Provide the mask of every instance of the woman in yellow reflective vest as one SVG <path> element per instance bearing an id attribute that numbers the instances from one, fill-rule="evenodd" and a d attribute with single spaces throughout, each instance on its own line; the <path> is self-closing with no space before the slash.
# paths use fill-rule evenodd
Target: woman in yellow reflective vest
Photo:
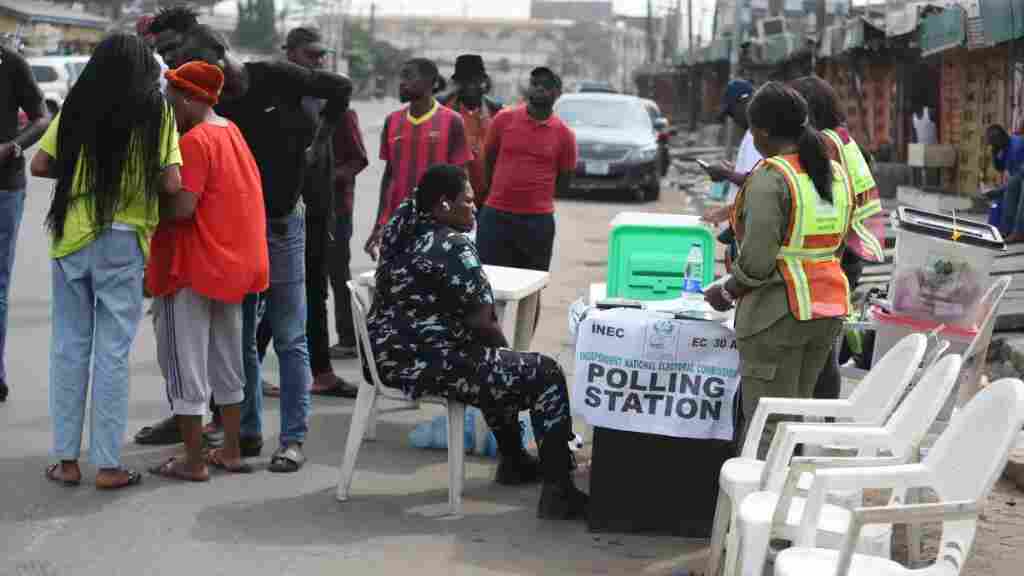
<path id="1" fill-rule="evenodd" d="M 877 186 L 865 157 L 845 126 L 846 120 L 833 87 L 827 81 L 815 76 L 808 76 L 792 81 L 792 87 L 804 97 L 808 105 L 811 124 L 823 135 L 830 158 L 843 166 L 847 173 L 853 193 L 853 210 L 850 233 L 847 238 L 847 249 L 842 253 L 841 266 L 848 279 L 851 289 L 855 288 L 862 272 L 864 261 L 880 262 L 884 260 L 883 249 L 885 222 Z M 834 399 L 839 397 L 841 381 L 837 355 L 834 350 L 816 382 L 814 398 Z"/>
<path id="2" fill-rule="evenodd" d="M 849 287 L 839 261 L 849 228 L 852 210 L 852 195 L 847 175 L 839 164 L 829 159 L 822 137 L 810 124 L 807 103 L 795 90 L 775 81 L 760 88 L 747 109 L 755 146 L 765 159 L 751 173 L 737 197 L 731 221 L 740 247 L 730 276 L 708 287 L 704 297 L 716 310 L 726 310 L 737 304 L 735 326 L 741 362 L 741 402 L 744 421 L 749 423 L 760 397 L 811 397 L 818 378 L 849 309 Z M 770 426 L 760 444 L 765 452 L 774 426 Z"/>

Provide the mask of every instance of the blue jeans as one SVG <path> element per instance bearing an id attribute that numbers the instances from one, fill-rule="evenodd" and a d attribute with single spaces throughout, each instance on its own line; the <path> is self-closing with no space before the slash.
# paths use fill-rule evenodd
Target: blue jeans
<path id="1" fill-rule="evenodd" d="M 17 238 L 23 214 L 25 192 L 23 188 L 13 190 L 0 190 L 0 385 L 6 385 L 7 381 L 5 361 L 5 349 L 8 315 L 8 297 L 13 267 L 15 259 Z"/>
<path id="2" fill-rule="evenodd" d="M 1021 197 L 1024 193 L 1024 170 L 1009 179 L 1003 191 L 1002 213 L 1000 229 L 1005 236 L 1014 233 L 1024 233 L 1024 202 Z"/>
<path id="3" fill-rule="evenodd" d="M 279 360 L 281 429 L 280 436 L 281 445 L 304 442 L 307 431 L 311 400 L 310 391 L 312 382 L 306 332 L 305 255 L 305 223 L 303 213 L 298 210 L 285 218 L 268 220 L 268 242 L 270 261 L 270 288 L 263 296 L 273 336 L 273 345 Z M 260 315 L 260 295 L 248 295 L 243 306 L 243 353 L 246 377 L 245 401 L 242 406 L 241 437 L 262 437 L 262 383 L 260 375 L 260 362 L 256 347 L 256 331 Z"/>
<path id="4" fill-rule="evenodd" d="M 121 447 L 126 430 L 129 390 L 129 353 L 143 313 L 143 280 L 145 261 L 136 232 L 111 228 L 102 233 L 90 244 L 74 253 L 52 261 L 52 330 L 50 360 L 50 412 L 53 430 L 53 456 L 60 460 L 77 460 L 79 456 L 91 368 L 90 460 L 99 468 L 118 468 L 121 461 Z"/>

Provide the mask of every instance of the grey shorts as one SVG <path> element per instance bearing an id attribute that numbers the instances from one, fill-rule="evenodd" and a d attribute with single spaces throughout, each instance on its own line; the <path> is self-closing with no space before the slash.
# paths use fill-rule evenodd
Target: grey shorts
<path id="1" fill-rule="evenodd" d="M 158 361 L 166 383 L 168 399 L 175 415 L 201 416 L 205 415 L 211 394 L 217 405 L 240 404 L 244 397 L 244 373 L 242 353 L 242 304 L 231 304 L 207 298 L 185 287 L 171 296 L 155 298 L 153 308 L 156 332 Z"/>

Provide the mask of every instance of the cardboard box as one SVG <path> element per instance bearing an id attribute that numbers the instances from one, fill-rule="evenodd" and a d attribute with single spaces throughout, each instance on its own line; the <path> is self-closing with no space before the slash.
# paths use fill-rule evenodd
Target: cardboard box
<path id="1" fill-rule="evenodd" d="M 951 145 L 944 145 L 908 144 L 908 165 L 913 167 L 926 168 L 949 168 L 956 166 L 957 155 L 956 148 Z"/>

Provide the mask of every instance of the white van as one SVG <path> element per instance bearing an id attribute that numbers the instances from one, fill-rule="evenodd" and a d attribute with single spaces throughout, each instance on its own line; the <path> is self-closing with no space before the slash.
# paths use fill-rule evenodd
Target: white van
<path id="1" fill-rule="evenodd" d="M 30 57 L 26 59 L 36 81 L 44 95 L 45 100 L 50 113 L 54 114 L 59 110 L 73 85 L 89 60 L 89 56 L 80 55 L 78 56 L 52 56 Z"/>

